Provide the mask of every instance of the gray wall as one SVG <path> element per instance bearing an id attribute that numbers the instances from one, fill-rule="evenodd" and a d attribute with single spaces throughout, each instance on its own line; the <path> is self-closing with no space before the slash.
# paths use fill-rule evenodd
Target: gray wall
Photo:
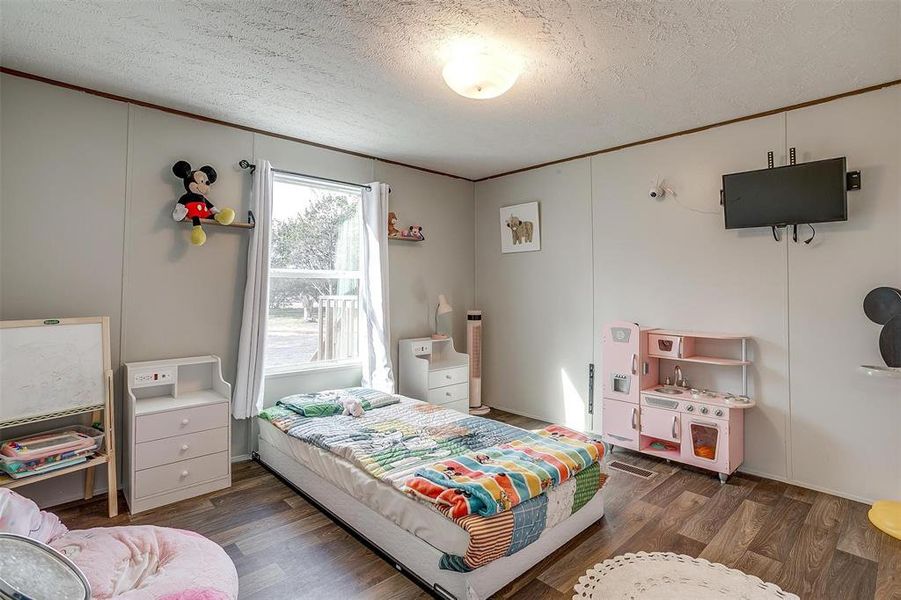
<path id="1" fill-rule="evenodd" d="M 587 416 L 587 363 L 602 365 L 599 332 L 603 322 L 624 318 L 647 326 L 747 333 L 753 336 L 751 393 L 760 404 L 747 414 L 744 470 L 857 499 L 901 497 L 901 380 L 866 376 L 857 369 L 860 364 L 881 364 L 877 343 L 879 327 L 867 321 L 860 306 L 865 293 L 877 285 L 901 286 L 901 87 L 897 87 L 476 184 L 476 301 L 486 307 L 484 385 L 486 403 L 549 420 L 570 420 L 574 399 L 582 399 L 580 422 L 600 431 L 600 385 L 596 386 L 595 418 Z M 724 231 L 718 202 L 722 173 L 765 167 L 767 150 L 774 150 L 777 164 L 785 164 L 788 147 L 797 146 L 799 162 L 847 155 L 849 168 L 863 170 L 863 190 L 849 194 L 849 222 L 817 225 L 818 236 L 811 245 L 773 241 L 769 230 Z M 542 251 L 534 253 L 500 255 L 498 207 L 533 200 L 541 202 Z M 684 369 L 692 384 L 730 389 L 738 384 L 738 372 L 690 365 Z M 679 195 L 651 201 L 647 191 L 659 176 Z M 561 368 L 576 373 L 576 394 L 561 376 Z"/>
<path id="2" fill-rule="evenodd" d="M 0 191 L 0 319 L 110 315 L 114 366 L 124 362 L 212 353 L 222 357 L 225 379 L 234 382 L 248 236 L 244 230 L 209 228 L 205 246 L 190 247 L 187 226 L 171 222 L 171 207 L 184 190 L 170 170 L 177 159 L 216 166 L 219 177 L 210 196 L 218 205 L 235 207 L 240 219 L 246 218 L 250 176 L 236 167 L 239 159 L 268 159 L 274 167 L 355 182 L 386 181 L 392 188 L 391 207 L 406 221 L 423 224 L 428 240 L 420 244 L 392 243 L 390 248 L 392 337 L 429 335 L 427 314 L 438 293 L 447 292 L 455 308 L 455 331 L 463 332 L 465 312 L 473 300 L 473 184 L 468 182 L 101 98 L 3 74 L 0 81 L 2 183 Z M 358 383 L 359 368 L 275 377 L 267 383 L 267 397 Z M 79 497 L 79 474 L 22 488 L 45 506 Z M 251 432 L 247 422 L 233 422 L 232 454 L 239 456 L 250 453 Z M 117 402 L 121 421 L 121 377 L 117 377 Z"/>
<path id="3" fill-rule="evenodd" d="M 392 354 L 395 366 L 397 362 L 397 340 L 428 335 L 432 332 L 438 294 L 444 293 L 453 308 L 453 333 L 457 350 L 466 352 L 465 329 L 466 311 L 474 306 L 474 227 L 473 184 L 467 181 L 433 175 L 382 162 L 376 162 L 374 180 L 388 182 L 391 188 L 390 205 L 402 225 L 421 224 L 426 240 L 421 243 L 389 241 L 389 277 Z"/>

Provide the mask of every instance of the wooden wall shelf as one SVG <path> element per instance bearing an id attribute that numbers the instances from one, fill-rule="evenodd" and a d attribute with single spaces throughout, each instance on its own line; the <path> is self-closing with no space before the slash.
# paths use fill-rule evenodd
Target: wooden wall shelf
<path id="1" fill-rule="evenodd" d="M 213 219 L 201 219 L 201 224 L 222 227 L 244 229 L 255 229 L 255 218 L 252 211 L 248 211 L 248 222 L 234 222 L 228 225 L 224 225 Z M 193 223 L 190 219 L 186 219 L 180 222 L 191 224 Z"/>
<path id="2" fill-rule="evenodd" d="M 390 240 L 402 241 L 407 242 L 422 242 L 426 240 L 424 239 L 406 237 L 388 236 L 389 241 Z"/>

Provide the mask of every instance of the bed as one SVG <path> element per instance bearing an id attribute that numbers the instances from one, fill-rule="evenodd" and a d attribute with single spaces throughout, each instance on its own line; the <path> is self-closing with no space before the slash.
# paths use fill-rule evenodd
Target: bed
<path id="1" fill-rule="evenodd" d="M 259 420 L 258 461 L 379 552 L 389 561 L 438 597 L 459 600 L 478 600 L 486 598 L 510 582 L 603 516 L 603 495 L 599 490 L 570 514 L 551 519 L 551 508 L 547 509 L 547 526 L 528 543 L 512 553 L 465 572 L 448 569 L 448 557 L 463 556 L 470 548 L 470 533 L 431 505 L 401 491 L 399 484 L 392 485 L 392 479 L 406 479 L 423 466 L 421 462 L 394 469 L 390 477 L 375 478 L 372 467 L 361 468 L 359 461 L 345 457 L 315 439 L 298 434 L 297 429 L 277 420 Z M 342 426 L 355 427 L 376 415 L 384 421 L 393 414 L 423 412 L 433 419 L 456 426 L 485 427 L 506 435 L 508 426 L 477 417 L 437 408 L 409 398 L 399 397 L 400 403 L 395 407 L 375 408 L 358 421 L 346 416 L 327 417 L 339 431 Z M 541 501 L 550 506 L 564 496 L 562 486 L 548 489 Z M 321 428 L 327 423 L 320 419 L 295 419 L 292 423 L 310 423 Z"/>

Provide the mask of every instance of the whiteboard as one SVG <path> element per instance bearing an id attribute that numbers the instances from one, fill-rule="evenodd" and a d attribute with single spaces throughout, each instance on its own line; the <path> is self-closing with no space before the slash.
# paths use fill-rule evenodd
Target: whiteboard
<path id="1" fill-rule="evenodd" d="M 67 323 L 63 321 L 50 325 L 18 326 L 8 324 L 0 329 L 0 425 L 10 421 L 90 407 L 101 407 L 105 404 L 104 331 L 102 321 L 95 322 Z"/>

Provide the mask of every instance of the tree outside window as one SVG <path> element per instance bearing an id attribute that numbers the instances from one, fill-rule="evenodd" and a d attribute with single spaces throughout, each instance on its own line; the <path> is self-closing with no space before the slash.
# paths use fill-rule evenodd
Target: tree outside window
<path id="1" fill-rule="evenodd" d="M 295 370 L 317 364 L 344 362 L 356 359 L 358 355 L 359 272 L 361 223 L 359 191 L 319 184 L 314 180 L 279 176 L 275 178 L 270 259 L 269 317 L 267 323 L 266 371 Z"/>

